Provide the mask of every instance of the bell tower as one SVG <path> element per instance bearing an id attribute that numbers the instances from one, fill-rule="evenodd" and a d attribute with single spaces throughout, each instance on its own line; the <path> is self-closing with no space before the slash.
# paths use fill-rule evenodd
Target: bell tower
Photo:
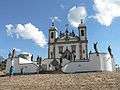
<path id="1" fill-rule="evenodd" d="M 54 22 L 52 22 L 52 25 L 49 30 L 49 43 L 54 43 L 55 42 L 56 34 L 57 29 L 56 28 L 54 24 Z"/>
<path id="2" fill-rule="evenodd" d="M 49 39 L 48 44 L 48 58 L 54 59 L 55 57 L 55 44 L 56 34 L 57 28 L 55 26 L 54 22 L 52 20 L 52 25 L 49 29 L 49 37 L 48 41 Z"/>
<path id="3" fill-rule="evenodd" d="M 80 53 L 80 59 L 88 59 L 88 46 L 87 33 L 86 25 L 84 23 L 82 19 L 81 22 L 78 27 L 79 35 L 80 47 L 79 45 Z"/>

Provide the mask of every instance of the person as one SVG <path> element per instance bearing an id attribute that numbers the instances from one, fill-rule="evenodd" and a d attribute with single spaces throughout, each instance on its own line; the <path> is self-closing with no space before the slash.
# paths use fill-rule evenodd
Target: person
<path id="1" fill-rule="evenodd" d="M 112 50 L 109 44 L 108 49 L 108 51 L 111 57 L 113 57 L 112 52 Z"/>
<path id="2" fill-rule="evenodd" d="M 60 69 L 62 66 L 61 67 L 62 62 L 62 58 L 60 58 Z"/>
<path id="3" fill-rule="evenodd" d="M 97 42 L 95 43 L 94 44 L 94 49 L 97 54 L 98 57 L 99 54 L 97 48 L 97 46 L 98 42 Z"/>
<path id="4" fill-rule="evenodd" d="M 10 77 L 13 73 L 13 66 L 10 67 L 9 75 Z"/>
<path id="5" fill-rule="evenodd" d="M 74 62 L 76 58 L 76 55 L 74 55 Z"/>
<path id="6" fill-rule="evenodd" d="M 23 73 L 23 68 L 21 68 L 21 76 Z"/>
<path id="7" fill-rule="evenodd" d="M 39 65 L 39 72 L 40 74 L 41 65 L 42 57 L 39 57 L 38 63 Z"/>

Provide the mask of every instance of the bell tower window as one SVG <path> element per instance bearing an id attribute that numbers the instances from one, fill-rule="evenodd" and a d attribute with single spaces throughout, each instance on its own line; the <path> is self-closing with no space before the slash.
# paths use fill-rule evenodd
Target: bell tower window
<path id="1" fill-rule="evenodd" d="M 84 55 L 85 54 L 85 50 L 83 50 Z"/>
<path id="2" fill-rule="evenodd" d="M 52 31 L 51 34 L 51 38 L 53 38 L 54 33 Z"/>
<path id="3" fill-rule="evenodd" d="M 84 36 L 84 30 L 81 30 L 81 36 Z"/>
<path id="4" fill-rule="evenodd" d="M 53 52 L 51 52 L 51 58 L 53 58 Z"/>

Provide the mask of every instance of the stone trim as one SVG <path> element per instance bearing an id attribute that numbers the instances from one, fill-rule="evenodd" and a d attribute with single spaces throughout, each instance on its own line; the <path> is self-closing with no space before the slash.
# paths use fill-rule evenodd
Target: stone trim
<path id="1" fill-rule="evenodd" d="M 66 42 L 58 42 L 52 43 L 48 43 L 49 45 L 58 44 L 70 44 L 75 43 L 79 43 L 79 41 L 70 41 Z"/>

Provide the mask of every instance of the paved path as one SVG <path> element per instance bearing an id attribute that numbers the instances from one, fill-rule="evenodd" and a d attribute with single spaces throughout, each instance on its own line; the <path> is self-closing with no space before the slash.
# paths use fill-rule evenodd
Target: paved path
<path id="1" fill-rule="evenodd" d="M 97 72 L 99 73 L 87 73 L 71 74 L 44 74 L 28 75 L 21 75 L 9 77 L 8 76 L 4 77 L 0 77 L 0 90 L 120 90 L 120 73 L 101 72 Z"/>

